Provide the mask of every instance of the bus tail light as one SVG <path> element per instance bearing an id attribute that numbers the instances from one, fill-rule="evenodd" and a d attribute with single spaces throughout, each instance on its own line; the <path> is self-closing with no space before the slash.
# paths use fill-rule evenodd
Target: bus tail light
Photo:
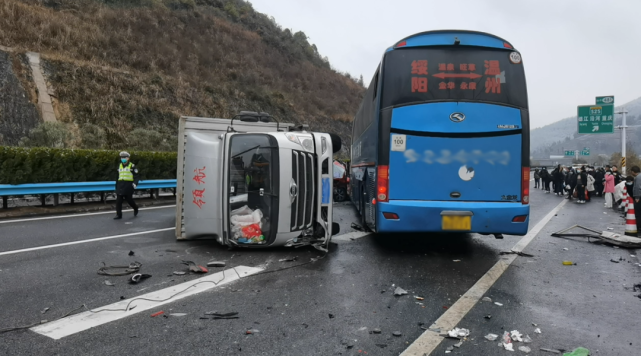
<path id="1" fill-rule="evenodd" d="M 407 42 L 405 41 L 403 41 L 399 43 L 395 46 L 397 48 L 406 46 L 407 44 Z"/>
<path id="2" fill-rule="evenodd" d="M 529 204 L 529 198 L 530 168 L 528 167 L 523 167 L 522 170 L 522 204 L 525 205 Z"/>
<path id="3" fill-rule="evenodd" d="M 521 223 L 526 221 L 527 219 L 527 215 L 521 215 L 513 218 L 512 222 L 516 222 Z"/>
<path id="4" fill-rule="evenodd" d="M 503 43 L 505 44 L 503 44 L 505 48 L 512 49 L 513 49 L 513 46 L 506 42 Z"/>
<path id="5" fill-rule="evenodd" d="M 388 194 L 389 184 L 389 166 L 385 165 L 379 165 L 377 175 L 377 197 L 376 197 L 379 202 L 388 202 L 389 198 Z"/>
<path id="6" fill-rule="evenodd" d="M 394 213 L 384 212 L 383 215 L 386 219 L 393 220 L 398 220 L 399 218 L 399 216 L 398 215 Z"/>

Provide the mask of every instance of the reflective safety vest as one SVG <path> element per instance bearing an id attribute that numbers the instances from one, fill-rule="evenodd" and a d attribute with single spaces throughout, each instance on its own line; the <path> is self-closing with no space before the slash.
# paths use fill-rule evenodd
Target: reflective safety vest
<path id="1" fill-rule="evenodd" d="M 129 181 L 133 182 L 134 180 L 132 169 L 133 164 L 130 161 L 129 164 L 125 167 L 124 168 L 122 162 L 118 170 L 119 174 L 119 181 Z"/>

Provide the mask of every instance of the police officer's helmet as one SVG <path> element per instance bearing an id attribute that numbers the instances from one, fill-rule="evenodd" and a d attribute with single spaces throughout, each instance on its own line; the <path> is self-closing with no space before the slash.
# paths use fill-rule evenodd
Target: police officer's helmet
<path id="1" fill-rule="evenodd" d="M 122 158 L 126 158 L 130 157 L 130 154 L 128 152 L 124 151 L 122 152 L 120 152 L 120 157 Z"/>

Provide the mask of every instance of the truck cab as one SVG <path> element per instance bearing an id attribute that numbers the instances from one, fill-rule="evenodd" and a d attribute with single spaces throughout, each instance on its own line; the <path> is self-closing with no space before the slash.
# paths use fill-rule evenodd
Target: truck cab
<path id="1" fill-rule="evenodd" d="M 297 246 L 310 245 L 325 251 L 332 235 L 338 232 L 338 224 L 333 223 L 333 170 L 332 157 L 334 152 L 340 150 L 340 139 L 333 135 L 308 131 L 306 127 L 274 122 L 268 113 L 242 112 L 232 120 L 211 118 L 181 117 L 179 131 L 177 186 L 176 236 L 178 240 L 212 238 L 226 246 L 256 248 L 274 246 Z"/>

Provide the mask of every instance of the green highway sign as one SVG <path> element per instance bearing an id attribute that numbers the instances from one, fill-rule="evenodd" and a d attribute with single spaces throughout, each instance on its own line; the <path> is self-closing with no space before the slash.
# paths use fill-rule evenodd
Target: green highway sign
<path id="1" fill-rule="evenodd" d="M 567 150 L 565 152 L 565 156 L 575 156 L 575 151 Z"/>
<path id="2" fill-rule="evenodd" d="M 564 153 L 565 156 L 575 156 L 577 152 L 582 156 L 589 156 L 590 154 L 590 149 L 586 147 L 582 151 L 574 150 L 565 150 Z"/>
<path id="3" fill-rule="evenodd" d="M 614 96 L 602 96 L 600 97 L 596 97 L 596 105 L 614 105 Z"/>
<path id="4" fill-rule="evenodd" d="M 614 105 L 587 105 L 585 106 L 578 106 L 578 134 L 595 134 L 614 133 Z"/>

